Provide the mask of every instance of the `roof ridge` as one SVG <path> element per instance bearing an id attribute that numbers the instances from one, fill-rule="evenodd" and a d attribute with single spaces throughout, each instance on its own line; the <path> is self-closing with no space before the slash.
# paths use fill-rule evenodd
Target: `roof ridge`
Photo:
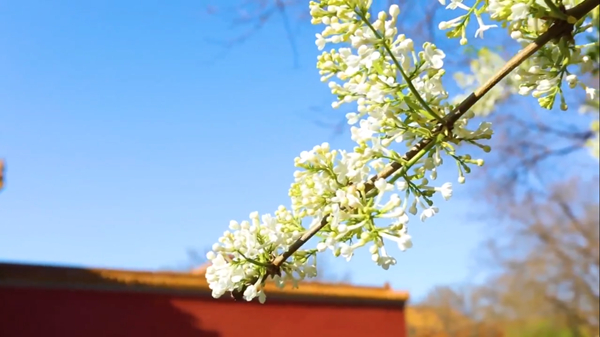
<path id="1" fill-rule="evenodd" d="M 86 285 L 95 286 L 115 284 L 176 289 L 194 289 L 204 291 L 209 291 L 208 283 L 203 275 L 207 266 L 205 265 L 195 269 L 195 272 L 168 272 L 132 270 L 124 270 L 51 266 L 0 263 L 0 284 L 17 284 L 58 285 L 71 286 Z M 284 288 L 277 287 L 273 281 L 266 284 L 266 291 L 275 294 L 298 296 L 313 296 L 333 298 L 355 298 L 391 301 L 406 301 L 409 296 L 407 292 L 391 290 L 388 283 L 382 287 L 362 286 L 348 284 L 318 282 L 303 282 L 300 287 L 294 288 L 288 285 Z"/>
<path id="2" fill-rule="evenodd" d="M 390 283 L 386 282 L 381 286 L 360 286 L 345 282 L 325 282 L 317 280 L 307 280 L 302 283 L 307 284 L 320 286 L 325 287 L 343 287 L 367 289 L 380 290 L 384 290 L 388 291 L 395 292 L 391 287 Z M 207 262 L 191 270 L 190 273 L 194 275 L 205 277 L 207 268 L 211 266 L 211 262 Z"/>

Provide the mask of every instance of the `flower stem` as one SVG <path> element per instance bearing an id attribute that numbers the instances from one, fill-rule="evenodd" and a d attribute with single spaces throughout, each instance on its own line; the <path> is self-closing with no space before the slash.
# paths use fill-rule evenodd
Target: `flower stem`
<path id="1" fill-rule="evenodd" d="M 384 47 L 398 69 L 405 82 L 406 82 L 411 92 L 419 102 L 426 112 L 428 118 L 437 120 L 438 122 L 442 122 L 443 120 L 438 114 L 434 112 L 421 96 L 417 90 L 412 83 L 411 79 L 406 73 L 403 68 L 395 57 L 385 40 L 375 28 L 371 24 L 364 14 L 359 12 L 354 12 L 361 17 L 361 19 L 373 32 L 383 43 L 383 47 Z"/>

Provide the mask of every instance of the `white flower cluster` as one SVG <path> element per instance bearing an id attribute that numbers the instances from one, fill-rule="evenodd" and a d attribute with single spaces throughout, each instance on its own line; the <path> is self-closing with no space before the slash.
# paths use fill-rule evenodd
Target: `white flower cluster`
<path id="1" fill-rule="evenodd" d="M 560 108 L 567 111 L 568 107 L 564 94 L 564 83 L 570 88 L 582 88 L 589 103 L 598 105 L 598 89 L 585 84 L 580 78 L 590 74 L 592 78 L 598 70 L 598 55 L 599 45 L 598 32 L 600 13 L 597 2 L 591 5 L 597 6 L 581 18 L 577 18 L 567 15 L 568 11 L 583 4 L 584 0 L 564 0 L 557 2 L 553 0 L 504 0 L 474 1 L 472 6 L 465 5 L 462 0 L 451 0 L 448 9 L 460 8 L 467 11 L 466 14 L 448 22 L 441 22 L 439 29 L 449 29 L 448 37 L 461 37 L 461 44 L 466 44 L 465 29 L 471 14 L 475 15 L 479 24 L 478 34 L 497 25 L 484 25 L 480 14 L 488 13 L 491 19 L 508 28 L 509 36 L 524 46 L 532 42 L 549 29 L 551 25 L 562 20 L 573 25 L 573 32 L 548 44 L 516 69 L 512 76 L 494 87 L 472 110 L 477 115 L 484 116 L 492 112 L 497 102 L 512 93 L 517 92 L 522 95 L 531 95 L 538 99 L 539 106 L 551 110 L 560 96 Z M 479 52 L 479 59 L 472 62 L 473 76 L 460 73 L 456 74 L 459 84 L 466 89 L 470 89 L 474 85 L 479 85 L 489 78 L 489 72 L 494 69 L 493 64 L 501 64 L 505 62 L 488 62 L 494 59 L 501 59 L 498 55 L 485 48 Z M 594 136 L 586 143 L 594 157 L 598 157 L 598 119 L 591 125 Z M 439 2 L 445 5 L 445 0 Z M 460 95 L 457 99 L 465 97 Z"/>
<path id="2" fill-rule="evenodd" d="M 227 291 L 231 291 L 237 287 L 240 282 L 259 277 L 266 272 L 267 264 L 273 256 L 283 252 L 296 240 L 300 237 L 300 233 L 304 230 L 295 217 L 282 205 L 277 211 L 274 217 L 268 214 L 260 217 L 257 212 L 250 213 L 250 221 L 243 221 L 239 223 L 235 221 L 230 222 L 229 231 L 224 232 L 218 243 L 214 244 L 207 256 L 211 263 L 206 272 L 206 277 L 214 297 L 220 297 Z M 304 256 L 296 255 L 293 263 L 286 264 L 285 269 L 287 276 L 295 272 L 301 280 L 305 276 L 312 277 L 316 276 L 316 265 L 306 263 L 311 254 L 309 253 Z M 250 300 L 258 296 L 262 303 L 266 298 L 260 282 L 248 286 L 243 293 L 245 299 Z M 284 278 L 275 275 L 275 282 L 284 282 Z"/>
<path id="3" fill-rule="evenodd" d="M 447 36 L 451 38 L 461 37 L 461 44 L 466 44 L 466 27 L 471 16 L 475 14 L 479 27 L 475 36 L 483 36 L 483 31 L 498 26 L 483 24 L 482 14 L 487 13 L 492 20 L 507 28 L 511 37 L 523 45 L 529 44 L 549 29 L 550 26 L 560 21 L 564 21 L 574 25 L 573 32 L 552 43 L 547 44 L 518 68 L 513 75 L 513 81 L 518 87 L 519 94 L 524 95 L 532 94 L 538 101 L 541 107 L 548 109 L 552 108 L 558 96 L 560 97 L 560 107 L 563 111 L 568 109 L 563 92 L 563 82 L 571 88 L 581 87 L 590 99 L 596 99 L 598 89 L 587 86 L 579 80 L 573 68 L 578 67 L 578 73 L 585 74 L 597 67 L 598 33 L 598 7 L 581 18 L 576 18 L 567 14 L 568 10 L 582 4 L 585 0 L 564 0 L 560 1 L 550 0 L 474 0 L 472 6 L 465 5 L 462 0 L 451 0 L 446 9 L 461 9 L 468 12 L 450 21 L 440 23 L 439 28 L 448 31 Z M 446 0 L 439 0 L 445 6 Z M 595 37 L 590 40 L 586 37 Z"/>
<path id="4" fill-rule="evenodd" d="M 330 90 L 339 98 L 332 107 L 351 102 L 357 104 L 357 111 L 346 116 L 351 127 L 351 137 L 357 144 L 353 151 L 333 150 L 325 143 L 302 153 L 295 160 L 295 180 L 290 189 L 291 209 L 280 206 L 274 216 L 251 213 L 250 221 L 234 222 L 207 254 L 212 263 L 205 275 L 216 298 L 228 291 L 236 292 L 248 300 L 258 297 L 261 302 L 265 300 L 264 283 L 270 277 L 280 286 L 290 282 L 296 287 L 298 281 L 316 275 L 316 253 L 329 251 L 350 261 L 356 249 L 368 245 L 373 261 L 385 270 L 397 262 L 386 249 L 385 242 L 392 242 L 404 251 L 413 245 L 407 229 L 409 214 L 416 215 L 423 221 L 437 214 L 432 198 L 437 193 L 447 201 L 452 195 L 452 184 L 447 182 L 435 187 L 431 182 L 437 178 L 437 170 L 446 157 L 456 160 L 459 168 L 459 182 L 463 182 L 472 165 L 482 166 L 484 161 L 472 159 L 470 155 L 457 153 L 457 147 L 464 142 L 490 150 L 477 142 L 492 136 L 489 123 L 483 123 L 475 130 L 467 129 L 467 121 L 474 114 L 468 113 L 451 127 L 446 126 L 443 119 L 454 107 L 445 101 L 447 94 L 442 85 L 444 53 L 430 43 L 425 43 L 422 51 L 416 51 L 412 40 L 397 32 L 396 21 L 401 9 L 395 4 L 372 20 L 369 14 L 370 0 L 324 0 L 309 3 L 313 24 L 324 24 L 325 28 L 316 38 L 316 44 L 321 51 L 328 43 L 345 45 L 337 50 L 326 51 L 319 56 L 317 66 L 324 81 L 329 81 Z M 314 235 L 319 238 L 315 248 L 299 247 Z M 417 145 L 422 138 L 429 141 L 421 148 Z M 400 155 L 408 150 L 412 155 Z"/>

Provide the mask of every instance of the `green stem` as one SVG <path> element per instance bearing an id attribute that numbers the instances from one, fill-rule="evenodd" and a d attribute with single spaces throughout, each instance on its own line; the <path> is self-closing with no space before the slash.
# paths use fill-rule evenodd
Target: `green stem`
<path id="1" fill-rule="evenodd" d="M 246 257 L 244 254 L 239 251 L 237 251 L 244 259 L 256 265 L 264 267 L 269 267 L 269 265 L 264 263 L 262 263 L 251 258 Z"/>
<path id="2" fill-rule="evenodd" d="M 550 8 L 551 13 L 561 20 L 567 20 L 567 15 L 560 10 L 553 2 L 552 0 L 544 0 L 545 4 Z"/>
<path id="3" fill-rule="evenodd" d="M 402 165 L 402 166 L 392 177 L 388 182 L 392 184 L 407 173 L 408 170 L 413 166 L 425 155 L 437 144 L 437 141 L 431 141 L 424 147 Z M 367 198 L 371 197 L 379 192 L 375 188 L 367 193 Z"/>
<path id="4" fill-rule="evenodd" d="M 411 92 L 426 111 L 429 118 L 435 119 L 439 122 L 443 122 L 443 119 L 436 113 L 430 107 L 421 96 L 417 90 L 412 83 L 411 79 L 408 76 L 403 69 L 403 68 L 393 54 L 390 48 L 383 37 L 379 33 L 371 24 L 364 15 L 363 13 L 356 11 L 354 12 L 361 17 L 364 23 L 372 30 L 376 37 L 382 41 L 383 46 L 391 58 L 401 74 L 404 80 L 407 84 Z"/>

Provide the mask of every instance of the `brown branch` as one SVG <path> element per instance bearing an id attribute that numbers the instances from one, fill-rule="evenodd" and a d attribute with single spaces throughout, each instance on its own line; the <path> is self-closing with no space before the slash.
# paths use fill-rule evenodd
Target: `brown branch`
<path id="1" fill-rule="evenodd" d="M 543 34 L 519 52 L 510 60 L 489 80 L 465 99 L 433 129 L 431 138 L 424 138 L 415 145 L 402 157 L 402 161 L 410 161 L 422 150 L 431 144 L 437 136 L 446 130 L 451 131 L 455 123 L 477 102 L 512 71 L 551 40 L 559 38 L 572 31 L 573 25 L 563 21 L 558 21 Z M 318 232 L 328 224 L 327 217 L 324 217 L 320 224 L 310 228 L 283 253 L 276 257 L 269 265 L 267 273 L 262 278 L 262 282 L 269 276 L 279 275 L 281 266 L 290 257 Z M 373 189 L 375 181 L 382 178 L 386 179 L 404 166 L 397 162 L 393 162 L 376 175 L 372 177 L 365 187 L 365 193 Z M 566 13 L 580 19 L 598 5 L 598 0 L 586 0 Z M 232 291 L 232 298 L 241 299 L 246 286 L 240 290 Z M 254 283 L 260 279 L 256 278 L 250 284 Z"/>

